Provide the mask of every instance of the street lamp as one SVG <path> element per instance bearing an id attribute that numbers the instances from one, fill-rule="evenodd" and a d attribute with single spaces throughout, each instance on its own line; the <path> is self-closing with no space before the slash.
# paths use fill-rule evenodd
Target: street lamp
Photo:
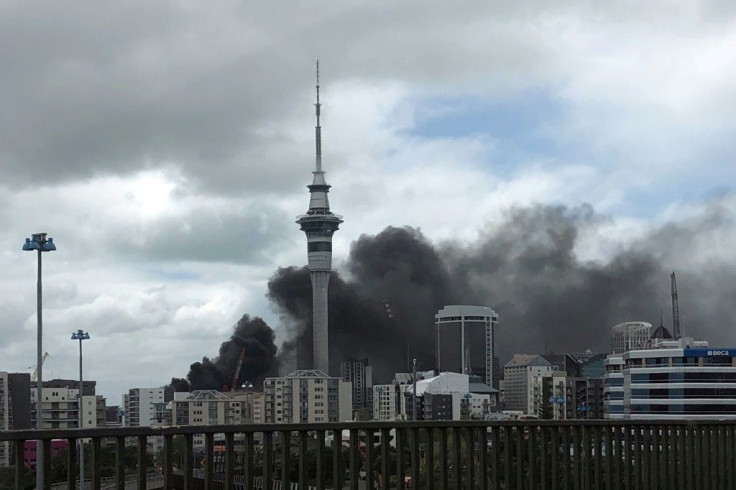
<path id="1" fill-rule="evenodd" d="M 42 414 L 42 364 L 43 362 L 42 355 L 42 253 L 57 250 L 52 238 L 48 238 L 46 233 L 32 234 L 32 238 L 26 238 L 23 247 L 23 251 L 38 251 L 37 284 L 37 369 L 36 428 L 43 429 Z M 38 440 L 36 448 L 36 485 L 39 489 L 44 488 L 44 460 L 43 456 L 44 452 L 43 444 L 43 440 Z"/>
<path id="2" fill-rule="evenodd" d="M 83 430 L 83 372 L 82 368 L 83 364 L 82 347 L 82 341 L 90 339 L 89 334 L 80 329 L 76 332 L 72 333 L 71 340 L 79 340 L 79 384 L 78 407 L 79 428 Z M 84 489 L 84 442 L 81 437 L 79 440 L 79 460 L 80 490 Z"/>

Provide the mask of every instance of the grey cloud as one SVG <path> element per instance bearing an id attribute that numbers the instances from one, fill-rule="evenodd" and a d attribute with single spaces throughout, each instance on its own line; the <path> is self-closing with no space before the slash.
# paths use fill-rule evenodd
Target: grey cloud
<path id="1" fill-rule="evenodd" d="M 268 206 L 251 205 L 247 207 L 224 209 L 200 208 L 180 216 L 160 218 L 143 226 L 138 230 L 130 230 L 126 233 L 111 233 L 107 237 L 113 250 L 128 260 L 135 257 L 142 260 L 225 262 L 256 264 L 270 263 L 283 248 L 291 244 L 291 238 L 297 231 L 297 226 L 288 229 L 288 224 L 293 221 L 293 217 L 278 209 Z"/>
<path id="2" fill-rule="evenodd" d="M 32 182 L 56 182 L 112 173 L 123 174 L 164 164 L 179 166 L 205 189 L 234 193 L 233 175 L 255 193 L 296 185 L 294 169 L 308 167 L 307 147 L 287 132 L 276 129 L 264 135 L 264 127 L 280 128 L 295 118 L 309 140 L 314 57 L 324 57 L 325 84 L 348 78 L 388 78 L 433 85 L 439 80 L 471 79 L 494 63 L 496 73 L 511 72 L 516 83 L 551 58 L 544 44 L 527 41 L 517 22 L 527 14 L 541 15 L 528 7 L 513 9 L 481 3 L 466 9 L 413 2 L 402 6 L 387 2 L 381 9 L 368 2 L 321 11 L 305 4 L 284 17 L 280 7 L 228 3 L 214 8 L 172 2 L 110 4 L 88 3 L 72 6 L 12 4 L 0 22 L 1 59 L 5 73 L 0 82 L 0 160 L 7 180 L 23 185 Z M 480 40 L 467 30 L 484 35 Z"/>

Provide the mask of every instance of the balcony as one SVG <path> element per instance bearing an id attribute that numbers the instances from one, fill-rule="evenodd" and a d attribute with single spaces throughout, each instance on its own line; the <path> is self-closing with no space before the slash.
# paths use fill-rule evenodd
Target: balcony
<path id="1" fill-rule="evenodd" d="M 396 488 L 429 489 L 613 489 L 736 489 L 736 421 L 635 421 L 586 420 L 582 421 L 524 421 L 486 422 L 464 421 L 332 423 L 328 424 L 142 428 L 108 428 L 77 430 L 0 431 L 0 441 L 10 441 L 14 455 L 23 454 L 24 440 L 44 439 L 46 484 L 51 488 L 73 488 L 77 470 L 75 441 L 88 437 L 86 452 L 88 488 L 120 488 L 133 488 L 131 477 L 141 489 L 157 479 L 162 488 L 304 490 Z M 58 456 L 52 473 L 49 440 L 66 439 L 68 450 Z M 21 488 L 31 472 L 22 465 L 15 465 L 15 488 Z M 147 452 L 149 439 L 161 435 L 164 447 L 158 455 Z M 134 447 L 125 447 L 126 438 L 134 440 Z M 59 477 L 58 466 L 65 468 L 65 477 Z M 108 439 L 115 441 L 112 449 L 105 447 Z M 48 481 L 55 476 L 63 482 Z"/>

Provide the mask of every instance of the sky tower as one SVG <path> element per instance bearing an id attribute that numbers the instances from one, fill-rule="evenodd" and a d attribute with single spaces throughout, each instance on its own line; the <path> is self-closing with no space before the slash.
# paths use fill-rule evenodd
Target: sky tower
<path id="1" fill-rule="evenodd" d="M 329 206 L 328 195 L 330 187 L 326 182 L 321 160 L 321 139 L 319 86 L 319 64 L 317 60 L 316 109 L 315 143 L 316 147 L 316 167 L 314 171 L 312 184 L 308 186 L 310 193 L 310 202 L 307 214 L 299 216 L 296 222 L 306 234 L 308 245 L 308 261 L 313 293 L 313 368 L 329 374 L 328 329 L 328 288 L 331 270 L 332 246 L 332 235 L 343 221 L 341 216 L 332 213 Z"/>

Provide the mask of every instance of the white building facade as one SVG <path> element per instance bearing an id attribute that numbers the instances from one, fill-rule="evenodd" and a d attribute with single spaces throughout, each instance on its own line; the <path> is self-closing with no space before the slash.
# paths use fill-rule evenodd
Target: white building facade
<path id="1" fill-rule="evenodd" d="M 622 354 L 623 365 L 624 419 L 736 419 L 736 348 L 710 348 L 705 341 L 694 341 L 690 337 L 677 340 L 660 341 L 653 349 L 633 350 Z"/>
<path id="2" fill-rule="evenodd" d="M 624 376 L 623 372 L 624 362 L 621 355 L 609 355 L 604 362 L 606 371 L 603 377 L 604 411 L 604 418 L 609 419 L 624 419 L 624 390 L 623 386 L 624 380 Z"/>
<path id="3" fill-rule="evenodd" d="M 516 354 L 504 367 L 504 375 L 503 392 L 505 410 L 522 412 L 529 415 L 536 415 L 534 386 L 536 377 L 550 376 L 554 369 L 550 362 L 538 355 Z"/>
<path id="4" fill-rule="evenodd" d="M 313 370 L 299 370 L 284 377 L 276 377 L 266 378 L 264 382 L 264 423 L 314 423 L 347 421 L 352 420 L 352 384 L 335 377 L 330 377 L 321 371 Z"/>

